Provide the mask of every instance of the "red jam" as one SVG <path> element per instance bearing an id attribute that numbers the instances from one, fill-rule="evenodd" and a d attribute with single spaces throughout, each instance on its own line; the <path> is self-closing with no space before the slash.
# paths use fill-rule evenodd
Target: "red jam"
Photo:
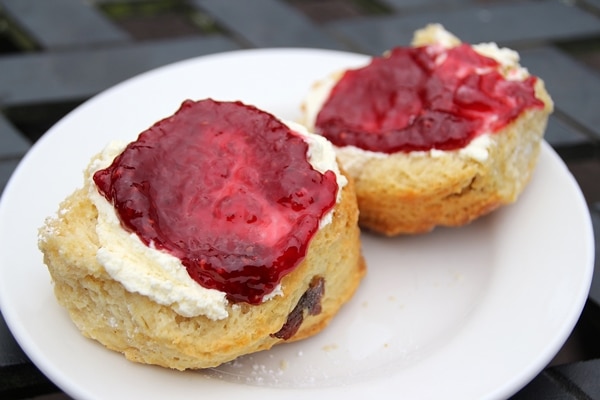
<path id="1" fill-rule="evenodd" d="M 338 188 L 335 175 L 331 170 L 323 174 L 314 169 L 307 160 L 308 146 L 305 141 L 272 115 L 239 102 L 193 101 L 187 100 L 174 115 L 161 121 L 142 133 L 105 169 L 97 171 L 93 178 L 100 192 L 115 208 L 124 229 L 136 233 L 145 244 L 167 252 L 179 258 L 192 278 L 204 287 L 225 291 L 230 301 L 257 304 L 277 286 L 283 276 L 293 270 L 305 257 L 309 241 L 317 231 L 321 217 L 335 205 Z"/>
<path id="2" fill-rule="evenodd" d="M 317 117 L 316 131 L 326 137 L 338 147 L 352 145 L 366 150 L 388 153 L 436 149 L 453 150 L 466 146 L 474 137 L 487 131 L 496 132 L 514 120 L 525 110 L 532 108 L 543 108 L 545 104 L 535 97 L 534 88 L 536 78 L 532 76 L 522 81 L 507 80 L 498 71 L 499 64 L 496 60 L 477 54 L 470 45 L 463 44 L 450 49 L 434 46 L 394 48 L 387 57 L 374 58 L 368 66 L 359 69 L 347 71 L 333 89 Z"/>

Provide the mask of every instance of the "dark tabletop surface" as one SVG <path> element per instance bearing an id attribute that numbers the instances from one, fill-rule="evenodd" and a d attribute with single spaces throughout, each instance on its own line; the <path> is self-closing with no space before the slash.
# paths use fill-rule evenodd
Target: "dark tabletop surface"
<path id="1" fill-rule="evenodd" d="M 495 41 L 518 50 L 523 64 L 533 73 L 543 78 L 556 104 L 556 110 L 549 122 L 546 139 L 562 158 L 580 185 L 590 210 L 595 232 L 600 229 L 600 68 L 600 0 L 527 1 L 511 0 L 98 0 L 0 0 L 0 192 L 4 188 L 14 169 L 33 143 L 55 122 L 75 107 L 98 92 L 139 73 L 176 61 L 201 55 L 238 49 L 262 47 L 311 47 L 344 50 L 375 55 L 395 45 L 409 43 L 413 31 L 430 22 L 438 22 L 467 42 Z M 514 399 L 600 399 L 600 262 L 595 262 L 596 273 L 588 300 L 573 333 L 551 363 L 531 382 L 515 395 Z M 0 316 L 0 398 L 64 399 L 68 397 L 42 375 L 22 351 Z"/>

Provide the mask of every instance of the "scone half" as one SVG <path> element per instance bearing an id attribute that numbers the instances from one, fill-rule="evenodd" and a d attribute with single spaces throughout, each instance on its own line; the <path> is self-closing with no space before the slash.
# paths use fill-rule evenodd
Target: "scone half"
<path id="1" fill-rule="evenodd" d="M 535 97 L 540 106 L 526 109 L 515 118 L 497 131 L 481 133 L 463 147 L 454 149 L 430 149 L 386 152 L 333 142 L 341 164 L 355 181 L 360 213 L 360 226 L 387 235 L 426 233 L 438 226 L 462 226 L 504 205 L 514 202 L 528 183 L 536 164 L 548 118 L 553 109 L 553 103 L 541 79 L 536 78 L 534 86 Z M 345 72 L 339 71 L 314 85 L 302 106 L 306 127 L 328 137 L 326 130 L 317 126 L 317 118 L 331 91 Z M 518 54 L 512 50 L 499 48 L 494 44 L 483 44 L 472 47 L 476 52 L 499 62 L 498 70 L 508 80 L 524 80 L 530 76 L 527 70 L 518 64 Z M 461 41 L 446 31 L 439 25 L 430 25 L 414 34 L 413 47 L 435 46 L 451 48 L 461 45 Z M 393 110 L 399 114 L 403 110 Z"/>
<path id="2" fill-rule="evenodd" d="M 344 185 L 331 212 L 330 222 L 322 225 L 311 239 L 305 257 L 290 273 L 284 276 L 276 293 L 257 304 L 225 301 L 224 308 L 227 317 L 204 315 L 185 316 L 172 304 L 161 304 L 149 296 L 129 289 L 109 273 L 98 257 L 102 244 L 97 231 L 100 210 L 90 198 L 89 191 L 96 191 L 91 178 L 94 168 L 86 170 L 83 186 L 63 201 L 56 215 L 48 219 L 40 231 L 39 246 L 52 279 L 57 300 L 64 307 L 79 330 L 86 336 L 99 342 L 110 349 L 124 354 L 128 360 L 181 370 L 213 367 L 245 354 L 268 349 L 279 343 L 306 338 L 322 330 L 345 302 L 351 298 L 366 271 L 360 248 L 357 205 L 352 179 Z"/>

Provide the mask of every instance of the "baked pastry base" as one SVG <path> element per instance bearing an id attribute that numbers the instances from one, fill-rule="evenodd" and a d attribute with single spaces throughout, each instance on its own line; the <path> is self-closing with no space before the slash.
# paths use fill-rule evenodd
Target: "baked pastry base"
<path id="1" fill-rule="evenodd" d="M 305 310 L 299 330 L 288 341 L 300 340 L 315 334 L 322 330 L 345 302 L 350 299 L 367 270 L 360 249 L 357 206 L 352 180 L 343 188 L 341 201 L 336 205 L 332 222 L 319 230 L 310 243 L 307 256 L 300 265 L 280 282 L 283 294 L 256 306 L 243 303 L 228 306 L 229 318 L 214 321 L 204 316 L 183 317 L 167 306 L 160 305 L 143 295 L 129 292 L 118 282 L 112 279 L 95 257 L 99 245 L 95 230 L 97 214 L 96 208 L 86 196 L 87 187 L 77 190 L 62 203 L 56 217 L 48 219 L 40 232 L 39 246 L 53 281 L 56 298 L 67 311 L 78 329 L 87 337 L 98 341 L 111 350 L 123 353 L 128 360 L 180 370 L 213 367 L 245 354 L 267 349 L 285 341 L 274 336 L 286 322 L 288 317 L 315 277 L 324 279 L 324 293 L 321 299 L 321 312 L 312 316 Z"/>
<path id="2" fill-rule="evenodd" d="M 350 172 L 355 180 L 360 214 L 360 226 L 385 235 L 425 233 L 437 226 L 462 226 L 504 205 L 514 202 L 530 180 L 538 158 L 548 117 L 552 109 L 552 102 L 542 83 L 539 79 L 536 85 L 536 96 L 545 103 L 545 109 L 529 110 L 503 129 L 490 135 L 491 142 L 488 148 L 488 158 L 480 161 L 451 151 L 449 156 L 435 156 L 428 153 L 417 155 L 398 153 L 379 158 L 369 158 L 358 171 Z"/>

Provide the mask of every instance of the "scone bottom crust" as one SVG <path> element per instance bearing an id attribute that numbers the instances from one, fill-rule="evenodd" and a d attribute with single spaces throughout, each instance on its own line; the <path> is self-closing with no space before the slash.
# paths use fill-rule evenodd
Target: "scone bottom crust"
<path id="1" fill-rule="evenodd" d="M 354 146 L 364 150 L 385 153 L 438 150 L 456 150 L 464 147 L 478 135 L 496 132 L 513 121 L 526 110 L 534 108 L 543 109 L 545 104 L 536 98 L 534 86 L 538 78 L 530 76 L 523 80 L 508 79 L 501 74 L 499 62 L 478 53 L 467 43 L 448 48 L 436 43 L 417 47 L 399 47 L 392 49 L 381 57 L 374 57 L 368 65 L 362 68 L 347 70 L 333 88 L 318 114 L 315 124 L 315 131 L 325 136 L 336 146 Z"/>
<path id="2" fill-rule="evenodd" d="M 220 102 L 208 99 L 199 101 L 186 100 L 174 115 L 160 121 L 139 135 L 137 140 L 129 144 L 110 166 L 95 173 L 93 178 L 100 192 L 114 207 L 124 229 L 135 234 L 147 245 L 167 252 L 180 259 L 191 277 L 204 287 L 225 292 L 229 301 L 257 304 L 280 283 L 282 277 L 296 267 L 305 256 L 308 244 L 318 229 L 321 218 L 335 206 L 338 188 L 334 172 L 319 173 L 307 161 L 307 143 L 287 126 L 270 114 L 239 102 Z"/>

